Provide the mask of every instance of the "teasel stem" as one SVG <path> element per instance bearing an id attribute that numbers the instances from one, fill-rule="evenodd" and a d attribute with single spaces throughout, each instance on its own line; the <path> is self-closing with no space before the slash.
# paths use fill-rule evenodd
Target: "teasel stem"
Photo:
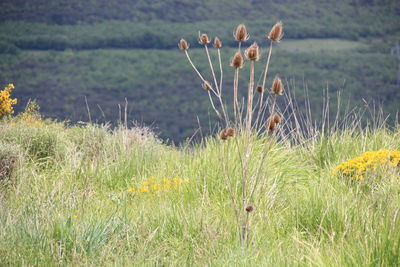
<path id="1" fill-rule="evenodd" d="M 237 68 L 235 69 L 234 80 L 234 108 L 235 126 L 237 127 L 242 124 L 242 120 L 240 112 L 240 108 L 238 100 L 238 91 L 239 73 L 239 68 Z M 241 50 L 241 43 L 243 43 L 239 41 L 238 44 L 238 52 L 242 51 Z M 239 125 L 238 124 L 239 122 Z"/>
<path id="2" fill-rule="evenodd" d="M 242 244 L 244 244 L 246 238 L 247 220 L 245 212 L 245 208 L 247 205 L 247 183 L 249 168 L 249 163 L 251 151 L 252 150 L 251 133 L 252 128 L 251 126 L 253 109 L 252 104 L 253 104 L 254 84 L 254 60 L 250 60 L 250 75 L 248 93 L 247 105 L 246 130 L 246 146 L 245 144 L 246 149 L 243 170 L 242 190 L 243 220 L 241 236 Z"/>
<path id="3" fill-rule="evenodd" d="M 229 122 L 228 117 L 226 112 L 224 103 L 223 103 L 221 95 L 221 91 L 217 82 L 217 81 L 214 69 L 209 52 L 208 47 L 206 44 L 204 46 L 212 74 L 214 81 L 214 82 L 216 89 L 216 95 L 219 100 L 221 106 L 222 112 L 224 116 L 225 122 L 227 127 L 229 126 Z M 215 110 L 215 105 L 214 108 Z"/>
<path id="4" fill-rule="evenodd" d="M 206 91 L 208 92 L 209 99 L 212 106 L 212 107 L 216 113 L 218 117 L 218 118 L 222 120 L 223 119 L 220 113 L 216 108 L 213 101 L 210 91 Z"/>
<path id="5" fill-rule="evenodd" d="M 273 104 L 271 114 L 274 114 L 275 113 L 276 103 L 277 96 L 278 95 L 274 94 L 273 99 Z"/>
<path id="6" fill-rule="evenodd" d="M 247 111 L 246 128 L 248 132 L 249 134 L 250 132 L 252 127 L 251 126 L 253 111 L 253 105 L 254 85 L 254 60 L 251 60 L 250 71 L 250 75 L 248 92 L 247 107 Z"/>
<path id="7" fill-rule="evenodd" d="M 192 61 L 189 54 L 188 54 L 187 50 L 185 50 L 185 54 L 188 60 L 192 67 L 195 71 L 199 77 L 202 81 L 204 84 L 206 81 L 196 67 Z M 211 88 L 211 90 L 216 96 L 217 94 L 213 88 Z"/>
<path id="8" fill-rule="evenodd" d="M 235 126 L 238 126 L 238 119 L 242 120 L 240 119 L 242 118 L 238 118 L 239 114 L 238 115 L 239 110 L 238 95 L 238 90 L 239 68 L 237 68 L 235 69 L 234 78 L 234 112 L 235 122 Z"/>
<path id="9" fill-rule="evenodd" d="M 216 89 L 216 90 L 219 95 L 220 89 L 219 91 L 219 86 L 217 82 L 216 77 L 213 66 L 211 60 L 209 52 L 208 47 L 207 45 L 204 45 L 206 53 L 210 67 L 214 81 L 214 82 Z"/>
<path id="10" fill-rule="evenodd" d="M 192 67 L 198 75 L 203 82 L 205 83 L 206 81 L 196 67 L 192 61 L 187 51 L 188 50 L 184 50 L 187 58 Z M 218 95 L 212 87 L 208 92 L 209 97 L 212 107 L 216 113 L 219 118 L 222 119 L 222 117 L 220 113 L 216 108 L 213 101 L 212 97 L 210 93 L 210 90 L 216 95 Z"/>
<path id="11" fill-rule="evenodd" d="M 222 92 L 223 78 L 223 74 L 222 63 L 220 49 L 218 48 L 217 50 L 219 63 L 220 71 L 220 79 L 219 92 L 219 96 L 222 107 L 226 122 L 228 128 L 230 126 L 229 117 L 226 110 L 225 111 L 225 106 L 223 105 L 222 98 Z"/>
<path id="12" fill-rule="evenodd" d="M 261 176 L 260 174 L 262 167 L 266 162 L 265 159 L 268 153 L 269 150 L 268 147 L 269 144 L 267 139 L 265 145 L 265 149 L 264 151 L 260 162 L 255 175 L 256 179 L 254 184 L 250 192 L 249 199 L 249 201 L 252 201 L 253 196 L 255 191 L 257 187 Z"/>
<path id="13" fill-rule="evenodd" d="M 202 82 L 206 82 L 202 75 L 201 74 L 195 66 L 190 57 L 187 51 L 188 50 L 184 50 L 186 56 L 188 60 L 192 67 L 198 75 L 202 81 Z"/>
<path id="14" fill-rule="evenodd" d="M 220 72 L 220 82 L 219 86 L 220 92 L 222 95 L 222 90 L 223 74 L 222 63 L 220 49 L 219 47 L 217 50 L 219 62 Z"/>
<path id="15" fill-rule="evenodd" d="M 263 79 L 262 86 L 263 90 L 260 95 L 259 109 L 258 112 L 255 125 L 258 127 L 258 125 L 263 108 L 264 102 L 263 104 L 264 93 L 266 89 L 265 87 L 266 83 L 266 80 L 270 62 L 270 58 L 271 58 L 273 42 L 271 40 L 270 45 L 267 60 L 263 75 Z"/>

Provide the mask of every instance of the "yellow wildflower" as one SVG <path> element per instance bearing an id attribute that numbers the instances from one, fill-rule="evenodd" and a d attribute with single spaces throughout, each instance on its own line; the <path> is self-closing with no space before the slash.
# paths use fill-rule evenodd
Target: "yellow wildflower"
<path id="1" fill-rule="evenodd" d="M 148 190 L 150 189 L 146 186 L 139 186 L 137 187 L 138 191 L 138 192 L 143 193 L 150 191 Z"/>
<path id="2" fill-rule="evenodd" d="M 340 164 L 333 170 L 332 174 L 335 175 L 341 174 L 349 177 L 353 179 L 362 180 L 365 173 L 370 170 L 374 170 L 380 167 L 386 167 L 388 166 L 395 167 L 399 166 L 400 158 L 400 151 L 396 150 L 392 151 L 388 150 L 381 150 L 375 151 L 366 152 L 355 158 L 350 159 Z"/>
<path id="3" fill-rule="evenodd" d="M 13 113 L 14 111 L 12 106 L 16 104 L 17 104 L 17 99 L 12 99 L 10 98 L 12 90 L 14 89 L 14 85 L 13 84 L 9 84 L 8 86 L 3 89 L 5 90 L 0 91 L 0 117 L 7 116 Z"/>
<path id="4" fill-rule="evenodd" d="M 150 177 L 140 185 L 137 186 L 135 190 L 135 187 L 134 187 L 127 189 L 128 194 L 129 193 L 134 193 L 138 194 L 145 193 L 157 193 L 164 191 L 169 191 L 172 189 L 177 190 L 182 186 L 189 183 L 187 180 L 175 177 L 176 178 L 168 178 L 164 177 L 163 179 L 158 179 L 155 177 Z"/>

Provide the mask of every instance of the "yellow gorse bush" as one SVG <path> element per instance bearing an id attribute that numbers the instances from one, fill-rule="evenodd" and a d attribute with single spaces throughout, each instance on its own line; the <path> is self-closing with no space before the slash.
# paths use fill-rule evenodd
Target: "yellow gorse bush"
<path id="1" fill-rule="evenodd" d="M 3 89 L 5 90 L 0 91 L 0 117 L 7 116 L 13 113 L 14 112 L 13 107 L 13 105 L 17 104 L 17 99 L 12 99 L 10 98 L 12 90 L 14 89 L 14 85 L 13 84 L 9 84 L 8 86 Z"/>
<path id="2" fill-rule="evenodd" d="M 156 194 L 173 190 L 178 190 L 185 186 L 185 185 L 189 184 L 189 181 L 185 179 L 177 178 L 165 178 L 159 179 L 155 177 L 149 177 L 148 179 L 141 184 L 136 186 L 137 187 L 132 187 L 127 190 L 128 193 L 137 194 Z"/>
<path id="3" fill-rule="evenodd" d="M 375 170 L 379 167 L 396 167 L 400 166 L 400 150 L 389 151 L 391 150 L 381 150 L 377 151 L 366 152 L 357 157 L 348 160 L 340 164 L 333 170 L 332 175 L 343 175 L 349 177 L 353 179 L 362 180 L 364 175 L 368 171 Z"/>
<path id="4" fill-rule="evenodd" d="M 20 114 L 20 120 L 19 122 L 29 126 L 43 126 L 44 124 L 41 117 L 40 110 L 40 106 L 35 102 L 37 101 L 30 101 L 22 114 Z"/>

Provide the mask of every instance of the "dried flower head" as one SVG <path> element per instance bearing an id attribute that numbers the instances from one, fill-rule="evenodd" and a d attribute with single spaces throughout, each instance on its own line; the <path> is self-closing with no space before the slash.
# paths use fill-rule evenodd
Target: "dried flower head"
<path id="1" fill-rule="evenodd" d="M 253 205 L 249 205 L 245 208 L 246 212 L 250 212 L 249 213 L 253 211 L 254 211 L 255 207 Z"/>
<path id="2" fill-rule="evenodd" d="M 205 81 L 204 83 L 203 81 L 202 88 L 205 90 L 211 90 L 212 88 L 211 84 L 207 81 Z"/>
<path id="3" fill-rule="evenodd" d="M 272 115 L 272 118 L 274 122 L 278 124 L 279 123 L 280 123 L 282 119 L 280 115 L 277 113 L 276 113 Z"/>
<path id="4" fill-rule="evenodd" d="M 256 89 L 258 93 L 262 93 L 264 91 L 262 86 L 260 85 L 259 84 L 256 88 Z"/>
<path id="5" fill-rule="evenodd" d="M 276 130 L 278 125 L 277 124 L 274 120 L 274 119 L 271 115 L 267 120 L 265 126 L 267 130 L 272 131 L 272 132 Z"/>
<path id="6" fill-rule="evenodd" d="M 268 35 L 268 39 L 270 39 L 272 41 L 278 42 L 282 39 L 283 35 L 283 23 L 280 21 L 274 25 Z"/>
<path id="7" fill-rule="evenodd" d="M 225 129 L 224 129 L 220 131 L 220 135 L 219 133 L 221 139 L 223 140 L 227 140 L 229 136 L 228 135 Z"/>
<path id="8" fill-rule="evenodd" d="M 237 52 L 236 52 L 231 61 L 230 67 L 231 66 L 235 68 L 241 68 L 243 67 L 243 63 L 244 61 L 243 57 L 239 51 Z"/>
<path id="9" fill-rule="evenodd" d="M 199 32 L 199 43 L 204 45 L 208 45 L 206 44 L 210 43 L 210 40 L 207 34 L 204 33 L 200 34 Z"/>
<path id="10" fill-rule="evenodd" d="M 221 48 L 222 47 L 222 43 L 220 39 L 217 37 L 215 37 L 214 42 L 214 47 L 217 48 Z"/>
<path id="11" fill-rule="evenodd" d="M 283 95 L 284 91 L 284 87 L 282 82 L 280 78 L 277 76 L 276 76 L 273 81 L 272 87 L 271 89 L 271 93 L 279 95 Z"/>
<path id="12" fill-rule="evenodd" d="M 238 25 L 233 35 L 234 35 L 235 40 L 239 42 L 244 42 L 248 40 L 250 36 L 249 35 L 247 32 L 247 30 L 244 24 L 239 24 L 241 25 Z"/>
<path id="13" fill-rule="evenodd" d="M 189 46 L 186 40 L 182 39 L 181 39 L 178 45 L 181 50 L 186 50 L 190 47 Z"/>
<path id="14" fill-rule="evenodd" d="M 253 43 L 250 47 L 246 49 L 245 54 L 246 58 L 253 61 L 258 61 L 260 57 L 260 53 L 259 46 L 258 47 L 257 43 Z"/>
<path id="15" fill-rule="evenodd" d="M 231 137 L 235 135 L 235 132 L 233 128 L 227 128 L 225 131 L 228 136 Z"/>

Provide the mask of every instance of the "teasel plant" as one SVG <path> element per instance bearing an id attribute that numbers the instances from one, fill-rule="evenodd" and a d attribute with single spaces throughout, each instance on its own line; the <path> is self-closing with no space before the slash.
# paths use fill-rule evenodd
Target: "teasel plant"
<path id="1" fill-rule="evenodd" d="M 199 32 L 198 37 L 199 44 L 203 46 L 212 75 L 208 81 L 194 63 L 189 53 L 189 45 L 185 39 L 180 40 L 179 47 L 185 54 L 188 61 L 202 83 L 202 88 L 207 92 L 211 106 L 218 118 L 225 125 L 219 133 L 219 138 L 224 142 L 228 142 L 233 139 L 236 147 L 241 169 L 240 173 L 241 177 L 239 184 L 226 186 L 231 196 L 232 204 L 235 214 L 241 246 L 246 245 L 248 239 L 251 217 L 257 209 L 252 202 L 260 183 L 262 165 L 265 160 L 271 143 L 265 142 L 261 160 L 255 168 L 250 167 L 254 144 L 259 134 L 274 134 L 277 130 L 283 119 L 277 110 L 277 97 L 284 94 L 284 88 L 281 79 L 276 76 L 273 80 L 268 95 L 266 90 L 269 67 L 274 43 L 279 43 L 283 36 L 283 22 L 278 22 L 265 34 L 269 44 L 265 64 L 258 80 L 260 84 L 255 84 L 255 63 L 261 60 L 261 49 L 255 41 L 243 51 L 242 46 L 249 40 L 250 36 L 245 25 L 240 23 L 233 32 L 233 37 L 238 43 L 237 50 L 230 59 L 230 66 L 234 68 L 233 89 L 233 99 L 232 103 L 233 115 L 232 122 L 228 112 L 229 108 L 223 97 L 223 64 L 221 58 L 222 41 L 218 37 L 214 38 L 213 46 L 217 51 L 217 58 L 219 70 L 219 77 L 217 77 L 209 49 L 211 40 L 207 34 Z M 249 82 L 246 93 L 240 92 L 239 77 L 244 64 L 250 64 Z M 224 169 L 225 178 L 230 181 L 225 159 L 221 156 L 222 165 Z M 247 95 L 247 99 L 238 100 L 241 95 Z M 255 102 L 255 92 L 258 92 L 258 98 Z M 270 112 L 270 116 L 265 118 L 268 111 Z M 223 153 L 230 153 L 225 149 Z"/>

